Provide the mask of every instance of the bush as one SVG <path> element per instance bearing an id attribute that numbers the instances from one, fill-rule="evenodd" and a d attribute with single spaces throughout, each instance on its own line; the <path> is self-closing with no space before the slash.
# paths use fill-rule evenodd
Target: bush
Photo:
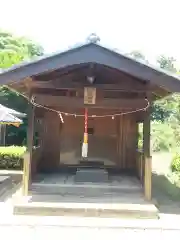
<path id="1" fill-rule="evenodd" d="M 174 134 L 172 127 L 168 124 L 164 123 L 153 122 L 151 125 L 151 143 L 152 149 L 154 152 L 163 151 L 169 151 L 175 148 L 177 144 L 175 139 Z"/>
<path id="2" fill-rule="evenodd" d="M 140 123 L 138 127 L 138 149 L 141 150 L 143 149 L 143 125 Z"/>
<path id="3" fill-rule="evenodd" d="M 176 172 L 180 172 L 180 155 L 178 154 L 177 154 L 173 157 L 172 161 L 171 166 L 172 171 Z"/>
<path id="4" fill-rule="evenodd" d="M 9 146 L 7 147 L 0 147 L 0 169 L 16 169 L 21 170 L 23 167 L 23 154 L 25 153 L 26 149 L 25 147 L 13 146 Z"/>
<path id="5" fill-rule="evenodd" d="M 176 138 L 174 136 L 174 132 L 172 127 L 167 123 L 155 122 L 155 121 L 151 123 L 151 147 L 153 152 L 160 152 L 160 151 L 164 152 L 173 150 L 178 146 Z M 143 128 L 142 124 L 139 124 L 139 131 L 138 148 L 141 149 L 142 149 L 143 145 Z"/>

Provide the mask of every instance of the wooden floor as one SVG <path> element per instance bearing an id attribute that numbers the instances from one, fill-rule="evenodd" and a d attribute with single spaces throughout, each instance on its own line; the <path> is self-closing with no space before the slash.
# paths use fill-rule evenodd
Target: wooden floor
<path id="1" fill-rule="evenodd" d="M 107 183 L 90 183 L 78 184 L 74 182 L 74 175 L 68 174 L 62 175 L 54 174 L 52 175 L 40 175 L 32 185 L 30 190 L 30 196 L 28 200 L 20 199 L 15 203 L 14 212 L 15 214 L 44 215 L 74 215 L 88 217 L 98 216 L 101 217 L 113 217 L 158 218 L 158 212 L 156 208 L 152 203 L 145 201 L 142 188 L 140 182 L 135 177 L 121 176 L 113 175 Z"/>

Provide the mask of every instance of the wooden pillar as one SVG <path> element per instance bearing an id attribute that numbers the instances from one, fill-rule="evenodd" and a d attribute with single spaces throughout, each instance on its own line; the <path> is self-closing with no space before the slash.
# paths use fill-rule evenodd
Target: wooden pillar
<path id="1" fill-rule="evenodd" d="M 0 146 L 5 146 L 6 142 L 5 140 L 6 136 L 6 125 L 4 124 L 0 124 Z"/>
<path id="2" fill-rule="evenodd" d="M 148 110 L 147 110 L 143 125 L 143 148 L 144 166 L 144 191 L 145 197 L 147 200 L 151 200 L 152 184 L 152 168 L 151 164 L 150 147 L 150 115 L 151 111 L 149 110 L 151 109 L 150 106 Z"/>
<path id="3" fill-rule="evenodd" d="M 152 197 L 152 171 L 151 173 L 152 169 L 152 158 L 150 155 L 149 157 L 145 157 L 145 170 L 144 185 L 144 192 L 146 200 L 149 200 L 150 201 Z"/>
<path id="4" fill-rule="evenodd" d="M 27 150 L 24 157 L 24 161 L 23 178 L 23 196 L 28 196 L 29 187 L 31 179 L 31 171 L 32 157 L 33 153 L 34 135 L 34 106 L 30 103 L 29 102 L 28 111 L 28 119 L 27 136 Z"/>

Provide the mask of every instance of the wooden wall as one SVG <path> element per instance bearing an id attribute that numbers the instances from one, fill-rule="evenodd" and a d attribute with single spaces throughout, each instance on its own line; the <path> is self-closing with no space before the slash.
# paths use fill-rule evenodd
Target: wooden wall
<path id="1" fill-rule="evenodd" d="M 109 166 L 115 165 L 115 159 L 117 158 L 116 145 L 117 136 L 116 135 L 116 126 L 115 121 L 110 118 L 103 119 L 97 118 L 93 118 L 95 119 L 90 119 L 88 124 L 89 128 L 93 129 L 94 133 L 88 136 L 89 137 L 88 142 L 89 142 L 88 147 L 88 158 L 93 161 L 104 161 L 104 165 L 111 165 Z M 84 125 L 84 119 L 80 117 L 75 118 L 75 117 L 68 116 L 64 118 L 64 123 L 62 128 L 61 137 L 61 143 L 60 164 L 78 164 L 81 159 L 81 150 L 83 141 Z"/>
<path id="2" fill-rule="evenodd" d="M 131 169 L 136 167 L 136 156 L 138 132 L 137 125 L 134 115 L 123 115 L 125 116 L 120 116 L 113 119 L 111 117 L 90 119 L 88 126 L 94 130 L 93 134 L 89 136 L 89 144 L 88 155 L 90 160 L 99 161 L 103 161 L 106 166 L 116 166 L 122 169 Z M 83 117 L 64 116 L 64 123 L 62 124 L 57 113 L 51 112 L 46 112 L 43 119 L 43 128 L 44 130 L 42 134 L 43 142 L 41 159 L 38 168 L 44 170 L 57 170 L 62 165 L 77 165 L 81 159 L 81 151 L 83 139 L 84 125 L 84 121 Z"/>
<path id="3" fill-rule="evenodd" d="M 136 166 L 136 158 L 138 143 L 138 124 L 137 124 L 135 119 L 134 119 L 133 115 L 126 115 L 122 116 L 119 116 L 117 120 L 117 133 L 118 137 L 117 144 L 118 160 L 117 165 L 121 168 L 135 168 Z"/>
<path id="4" fill-rule="evenodd" d="M 42 128 L 43 130 L 41 134 L 42 141 L 41 142 L 42 145 L 41 158 L 38 165 L 38 169 L 45 170 L 56 170 L 59 166 L 60 145 L 60 137 L 61 123 L 59 115 L 56 112 L 49 111 L 45 112 L 44 117 L 42 120 Z"/>

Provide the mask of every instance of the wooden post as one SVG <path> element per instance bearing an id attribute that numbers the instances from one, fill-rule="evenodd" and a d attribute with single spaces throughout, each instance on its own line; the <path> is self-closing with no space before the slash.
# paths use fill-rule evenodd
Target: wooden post
<path id="1" fill-rule="evenodd" d="M 151 171 L 152 171 L 151 161 L 150 152 L 150 108 L 149 108 L 146 113 L 146 114 L 143 125 L 143 149 L 144 167 L 144 191 L 145 197 L 147 200 L 151 200 L 151 188 L 152 182 L 151 184 L 152 178 L 151 180 L 152 175 Z"/>
<path id="2" fill-rule="evenodd" d="M 28 111 L 28 119 L 27 136 L 27 152 L 25 153 L 24 160 L 23 178 L 23 196 L 28 196 L 28 193 L 31 176 L 31 170 L 32 156 L 33 152 L 34 136 L 34 106 L 30 103 L 29 102 Z"/>
<path id="3" fill-rule="evenodd" d="M 152 167 L 152 157 L 148 156 L 150 157 L 145 157 L 145 171 L 144 186 L 144 191 L 146 200 L 151 200 L 152 196 L 151 197 L 152 193 L 152 175 L 151 171 Z"/>
<path id="4" fill-rule="evenodd" d="M 6 125 L 4 124 L 1 125 L 0 123 L 0 146 L 5 146 L 6 140 L 5 142 L 6 134 Z"/>

